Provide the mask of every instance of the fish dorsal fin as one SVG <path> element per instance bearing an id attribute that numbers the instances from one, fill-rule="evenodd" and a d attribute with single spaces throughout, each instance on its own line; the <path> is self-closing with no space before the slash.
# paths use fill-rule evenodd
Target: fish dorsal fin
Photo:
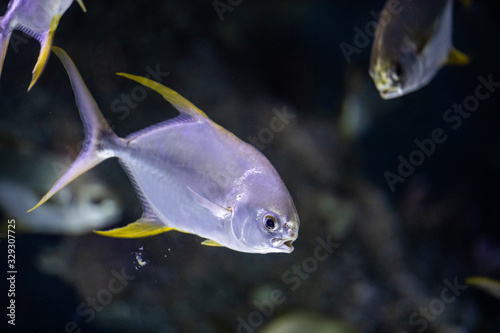
<path id="1" fill-rule="evenodd" d="M 170 103 L 182 114 L 186 114 L 196 119 L 204 118 L 208 118 L 206 114 L 190 102 L 175 91 L 156 82 L 151 80 L 144 77 L 123 73 L 116 73 L 119 75 L 128 78 L 137 82 L 159 93 Z"/>
<path id="2" fill-rule="evenodd" d="M 224 246 L 212 240 L 208 239 L 207 239 L 205 240 L 200 244 L 207 246 L 218 247 L 224 247 Z"/>
<path id="3" fill-rule="evenodd" d="M 109 237 L 120 238 L 138 238 L 147 237 L 170 231 L 175 229 L 167 226 L 161 222 L 150 218 L 143 217 L 135 222 L 128 224 L 127 226 L 106 231 L 98 231 L 94 230 L 94 233 L 105 236 Z"/>
<path id="4" fill-rule="evenodd" d="M 470 59 L 467 55 L 453 47 L 451 47 L 448 57 L 445 63 L 447 65 L 465 65 L 469 63 Z"/>
<path id="5" fill-rule="evenodd" d="M 210 211 L 213 215 L 222 220 L 226 220 L 230 218 L 232 214 L 232 210 L 221 206 L 218 204 L 202 196 L 196 192 L 188 186 L 187 187 L 194 201 L 199 205 L 205 208 Z"/>

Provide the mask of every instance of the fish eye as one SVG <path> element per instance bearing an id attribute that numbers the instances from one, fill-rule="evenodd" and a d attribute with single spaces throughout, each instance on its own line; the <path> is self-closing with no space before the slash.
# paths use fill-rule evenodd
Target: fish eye
<path id="1" fill-rule="evenodd" d="M 275 217 L 271 215 L 266 215 L 264 218 L 263 222 L 265 227 L 269 230 L 271 231 L 275 231 L 278 227 L 278 225 L 277 221 Z"/>
<path id="2" fill-rule="evenodd" d="M 91 204 L 94 205 L 101 205 L 103 203 L 104 199 L 105 198 L 101 198 L 95 197 L 91 199 Z"/>

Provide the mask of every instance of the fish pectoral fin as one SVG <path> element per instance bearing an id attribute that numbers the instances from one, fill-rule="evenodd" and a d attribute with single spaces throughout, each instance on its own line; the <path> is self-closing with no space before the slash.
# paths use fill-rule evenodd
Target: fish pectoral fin
<path id="1" fill-rule="evenodd" d="M 187 187 L 194 201 L 199 205 L 205 208 L 211 212 L 215 216 L 221 219 L 225 220 L 230 218 L 232 214 L 232 210 L 230 208 L 226 208 L 202 196 L 196 192 L 188 186 Z"/>
<path id="2" fill-rule="evenodd" d="M 33 70 L 32 76 L 32 80 L 28 88 L 29 92 L 39 78 L 45 67 L 48 59 L 53 41 L 55 31 L 57 28 L 60 18 L 63 16 L 59 14 L 53 17 L 50 27 L 49 31 L 44 34 L 39 40 L 41 47 L 38 59 L 36 64 Z"/>
<path id="3" fill-rule="evenodd" d="M 208 239 L 207 239 L 205 240 L 200 244 L 207 246 L 218 247 L 224 247 L 224 246 L 212 240 Z"/>
<path id="4" fill-rule="evenodd" d="M 471 59 L 467 55 L 453 47 L 452 47 L 445 63 L 447 65 L 465 65 L 469 63 Z"/>
<path id="5" fill-rule="evenodd" d="M 147 237 L 170 231 L 176 229 L 169 227 L 167 227 L 162 223 L 158 221 L 145 218 L 141 218 L 135 222 L 128 224 L 127 226 L 106 231 L 100 231 L 94 230 L 94 233 L 105 236 L 109 237 L 120 238 L 138 238 Z"/>
<path id="6" fill-rule="evenodd" d="M 432 38 L 437 32 L 441 23 L 441 19 L 437 19 L 434 23 L 428 30 L 422 32 L 422 34 L 418 36 L 419 38 L 416 39 L 416 51 L 417 55 L 420 55 L 428 44 Z"/>

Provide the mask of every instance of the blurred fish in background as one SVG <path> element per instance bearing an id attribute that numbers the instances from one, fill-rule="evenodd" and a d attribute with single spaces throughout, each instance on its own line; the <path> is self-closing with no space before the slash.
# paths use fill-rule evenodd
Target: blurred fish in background
<path id="1" fill-rule="evenodd" d="M 9 42 L 13 30 L 20 30 L 32 37 L 38 40 L 41 45 L 39 56 L 36 64 L 33 70 L 33 76 L 28 91 L 32 88 L 37 81 L 45 67 L 49 56 L 55 32 L 62 16 L 74 0 L 10 0 L 7 11 L 0 19 L 0 76 L 2 71 L 3 65 Z M 82 0 L 76 0 L 81 7 L 85 12 L 86 10 Z"/>
<path id="2" fill-rule="evenodd" d="M 469 62 L 468 57 L 452 46 L 453 0 L 423 0 L 418 1 L 406 0 L 388 0 L 384 7 L 379 20 L 372 49 L 369 72 L 382 98 L 387 99 L 399 97 L 418 90 L 429 83 L 443 65 L 448 64 L 465 64 Z"/>
<path id="3" fill-rule="evenodd" d="M 1 165 L 0 182 L 0 208 L 5 216 L 11 216 L 18 221 L 17 227 L 20 232 L 30 232 L 67 235 L 79 235 L 88 233 L 95 229 L 109 226 L 119 221 L 122 211 L 122 204 L 114 190 L 101 178 L 92 174 L 86 175 L 58 193 L 53 200 L 34 212 L 29 213 L 25 212 L 37 203 L 41 193 L 57 179 L 59 166 L 65 163 L 64 156 L 58 156 L 50 153 L 20 154 L 7 153 L 3 151 L 0 161 L 5 162 Z"/>

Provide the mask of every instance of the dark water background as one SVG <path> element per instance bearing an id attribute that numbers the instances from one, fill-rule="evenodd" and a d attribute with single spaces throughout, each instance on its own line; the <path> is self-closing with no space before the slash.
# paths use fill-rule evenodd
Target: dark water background
<path id="1" fill-rule="evenodd" d="M 138 240 L 109 239 L 93 234 L 69 237 L 34 233 L 16 234 L 16 327 L 8 326 L 5 314 L 0 319 L 1 332 L 233 332 L 257 332 L 286 314 L 298 333 L 313 330 L 299 326 L 309 317 L 327 332 L 500 332 L 500 300 L 471 287 L 462 287 L 467 276 L 500 277 L 500 178 L 499 91 L 494 92 L 460 125 L 442 119 L 447 110 L 475 93 L 479 76 L 500 82 L 499 11 L 493 1 L 475 1 L 469 10 L 456 3 L 454 14 L 454 46 L 473 56 L 470 66 L 444 68 L 428 86 L 413 94 L 391 101 L 382 101 L 367 74 L 371 41 L 348 61 L 340 49 L 341 42 L 354 45 L 356 32 L 374 19 L 369 11 L 380 11 L 384 1 L 234 1 L 221 20 L 211 1 L 86 1 L 85 15 L 74 3 L 62 18 L 53 43 L 65 49 L 74 61 L 105 117 L 109 119 L 118 135 L 123 136 L 177 114 L 160 96 L 149 92 L 126 105 L 121 94 L 133 95 L 135 84 L 114 74 L 119 71 L 146 76 L 152 68 L 164 73 L 162 81 L 206 112 L 213 120 L 247 142 L 268 127 L 277 110 L 285 109 L 297 116 L 262 145 L 262 151 L 275 166 L 294 198 L 301 220 L 300 236 L 291 255 L 254 255 L 201 246 L 199 237 L 173 232 Z M 81 123 L 66 73 L 54 55 L 31 93 L 26 92 L 40 46 L 17 32 L 20 43 L 9 47 L 0 82 L 1 171 L 25 177 L 21 170 L 39 167 L 36 163 L 19 162 L 15 157 L 22 151 L 37 156 L 52 153 L 71 158 L 82 140 Z M 128 180 L 116 161 L 110 159 L 90 172 L 116 194 L 124 209 L 118 227 L 139 218 L 142 209 Z M 391 190 L 383 173 L 398 173 L 399 156 L 407 160 L 417 148 L 415 141 L 430 139 L 435 128 L 442 128 L 446 137 L 420 165 Z M 349 111 L 344 100 L 348 94 L 360 105 L 363 130 L 356 131 L 341 122 Z M 1 239 L 2 296 L 6 296 L 6 241 Z M 331 254 L 324 249 L 320 261 L 316 249 L 328 240 L 336 244 Z M 12 214 L 2 211 L 0 225 L 3 233 Z M 454 300 L 444 303 L 442 293 L 451 284 L 461 288 L 444 294 Z M 430 308 L 427 318 L 420 309 Z M 115 278 L 124 273 L 128 280 Z M 4 314 L 7 300 L 0 305 Z M 23 218 L 15 216 L 18 227 Z"/>

